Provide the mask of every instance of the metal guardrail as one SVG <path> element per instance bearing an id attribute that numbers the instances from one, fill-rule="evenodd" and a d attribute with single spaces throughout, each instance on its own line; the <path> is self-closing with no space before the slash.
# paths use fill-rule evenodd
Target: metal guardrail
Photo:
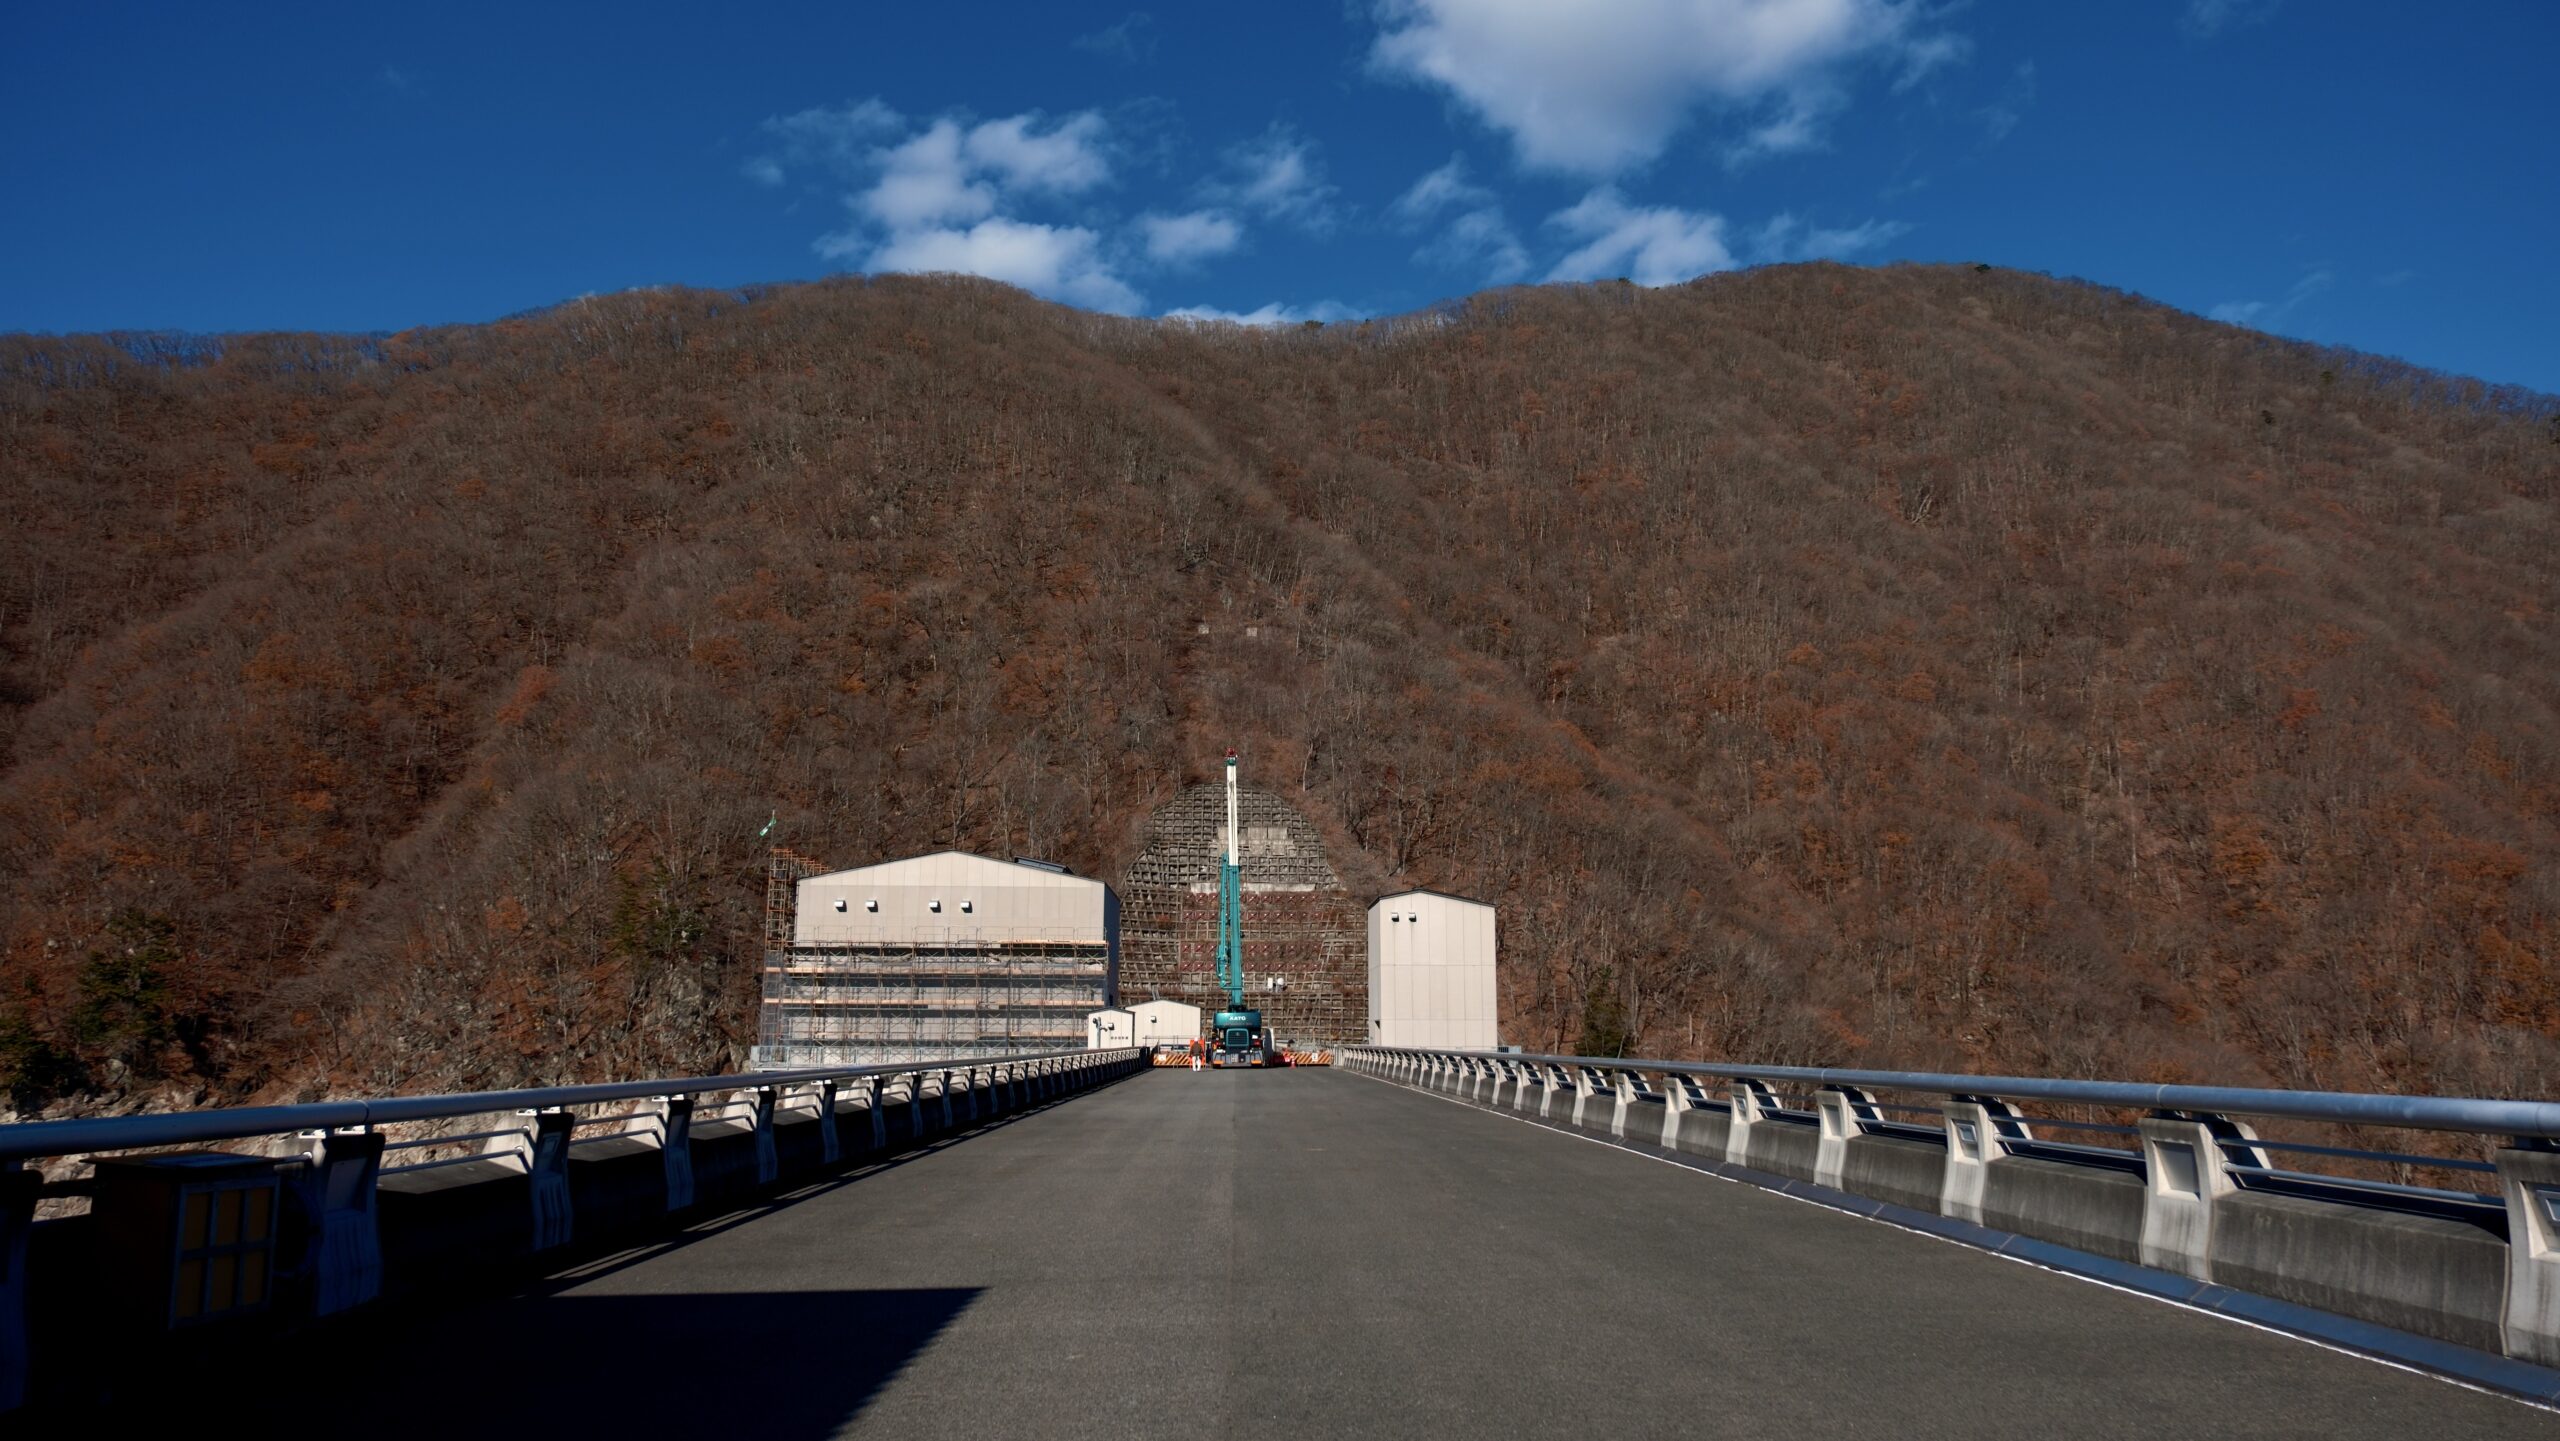
<path id="1" fill-rule="evenodd" d="M 1749 1169 L 1772 1180 L 1794 1181 L 2217 1284 L 2217 1272 L 2243 1288 L 2545 1366 L 2560 1366 L 2560 1102 L 2351 1093 L 1488 1051 L 1365 1047 L 1345 1054 L 1351 1068 Z M 2467 1136 L 2491 1159 L 2258 1136 L 2254 1126 L 2268 1121 Z M 2091 1108 L 2100 1118 L 2028 1115 L 2020 1106 Z M 2491 1178 L 2487 1192 L 2422 1182 Z M 2317 1172 L 2295 1156 L 2344 1167 Z M 2044 1139 L 2040 1126 L 2085 1140 Z"/>
<path id="2" fill-rule="evenodd" d="M 1851 1087 L 1957 1096 L 1968 1095 L 2116 1108 L 2272 1118 L 2560 1140 L 2560 1103 L 2551 1102 L 2302 1091 L 1831 1068 L 1813 1068 L 1483 1051 L 1409 1052 L 1403 1054 L 1464 1056 L 1483 1061 L 1559 1065 L 1644 1075 L 1681 1075 L 1809 1084 L 1816 1088 Z M 1395 1053 L 1398 1048 L 1366 1048 Z"/>
<path id="3" fill-rule="evenodd" d="M 299 1104 L 24 1123 L 0 1126 L 0 1164 L 323 1131 L 367 1130 L 390 1124 L 688 1096 L 763 1089 L 792 1088 L 889 1076 L 970 1074 L 999 1067 L 1095 1054 L 1079 1050 L 985 1058 L 947 1059 L 854 1067 L 742 1073 L 716 1076 Z M 600 1123 L 617 1117 L 579 1118 Z"/>
<path id="4" fill-rule="evenodd" d="M 380 1294 L 384 1256 L 378 1197 L 384 1191 L 443 1190 L 447 1180 L 407 1183 L 408 1176 L 482 1163 L 464 1185 L 504 1178 L 524 1186 L 530 1204 L 510 1245 L 536 1254 L 568 1243 L 573 1225 L 572 1148 L 582 1141 L 638 1141 L 629 1155 L 657 1154 L 657 1166 L 641 1165 L 642 1183 L 668 1214 L 695 1204 L 693 1151 L 704 1142 L 748 1143 L 738 1175 L 762 1187 L 779 1179 L 778 1126 L 815 1120 L 817 1164 L 838 1164 L 846 1144 L 839 1127 L 867 1110 L 871 1147 L 891 1144 L 886 1112 L 900 1112 L 906 1141 L 1067 1093 L 1144 1063 L 1141 1051 L 1121 1048 L 943 1058 L 865 1065 L 0 1125 L 0 1413 L 24 1403 L 28 1376 L 27 1255 L 41 1201 L 106 1195 L 91 1178 L 43 1179 L 28 1163 L 125 1156 L 214 1143 L 287 1138 L 294 1150 L 242 1158 L 253 1168 L 267 1160 L 283 1201 L 258 1213 L 267 1217 L 258 1306 L 289 1278 L 303 1314 L 327 1316 Z M 494 1115 L 517 1123 L 392 1138 L 384 1129 Z M 602 1114 L 577 1114 L 580 1108 L 627 1107 Z"/>

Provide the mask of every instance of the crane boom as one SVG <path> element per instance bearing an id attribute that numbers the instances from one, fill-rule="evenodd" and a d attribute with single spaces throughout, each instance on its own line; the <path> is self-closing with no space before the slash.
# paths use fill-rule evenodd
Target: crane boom
<path id="1" fill-rule="evenodd" d="M 1276 1052 L 1259 1010 L 1245 1006 L 1246 979 L 1242 939 L 1241 870 L 1238 824 L 1238 757 L 1232 749 L 1226 755 L 1225 781 L 1227 818 L 1220 878 L 1219 930 L 1216 957 L 1217 980 L 1229 998 L 1229 1007 L 1215 1014 L 1210 1057 L 1212 1066 L 1267 1066 L 1275 1063 Z"/>
<path id="2" fill-rule="evenodd" d="M 1241 936 L 1241 875 L 1237 828 L 1238 802 L 1238 757 L 1232 749 L 1226 755 L 1225 774 L 1226 823 L 1220 883 L 1220 904 L 1216 967 L 1218 983 L 1227 991 L 1232 1010 L 1244 1007 L 1245 980 Z"/>

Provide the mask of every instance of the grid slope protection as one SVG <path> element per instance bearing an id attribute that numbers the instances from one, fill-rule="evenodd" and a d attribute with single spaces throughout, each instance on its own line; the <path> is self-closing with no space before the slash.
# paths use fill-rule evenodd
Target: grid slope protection
<path id="1" fill-rule="evenodd" d="M 1274 1036 L 1288 1045 L 1333 1047 L 1365 1040 L 1368 1012 L 1365 909 L 1346 891 L 1313 824 L 1274 792 L 1251 787 L 1238 788 L 1247 1004 L 1261 1007 Z M 1224 849 L 1225 804 L 1223 781 L 1189 785 L 1149 819 L 1146 841 L 1122 883 L 1122 1004 L 1169 998 L 1215 1012 L 1229 1003 L 1215 976 L 1219 878 Z"/>

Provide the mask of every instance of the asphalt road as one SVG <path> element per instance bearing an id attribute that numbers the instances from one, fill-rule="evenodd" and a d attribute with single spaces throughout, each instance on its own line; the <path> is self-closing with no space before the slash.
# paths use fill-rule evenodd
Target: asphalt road
<path id="1" fill-rule="evenodd" d="M 761 1437 L 1607 1437 L 2450 1437 L 2560 1434 L 2552 1413 L 1805 1204 L 1344 1072 L 1147 1073 L 945 1145 L 509 1296 L 412 1318 L 367 1343 L 371 1363 L 267 1389 L 267 1402 L 361 1407 L 369 1434 L 730 1435 Z"/>

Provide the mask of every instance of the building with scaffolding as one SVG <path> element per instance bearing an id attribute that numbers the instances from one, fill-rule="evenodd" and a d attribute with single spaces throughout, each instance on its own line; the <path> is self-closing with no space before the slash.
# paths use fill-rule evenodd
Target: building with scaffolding
<path id="1" fill-rule="evenodd" d="M 1076 1049 L 1087 1044 L 1087 1014 L 1118 1003 L 1119 899 L 1110 886 L 1039 860 L 1000 861 L 951 851 L 822 874 L 803 857 L 777 851 L 769 875 L 764 985 L 753 1065 L 763 1070 Z"/>

